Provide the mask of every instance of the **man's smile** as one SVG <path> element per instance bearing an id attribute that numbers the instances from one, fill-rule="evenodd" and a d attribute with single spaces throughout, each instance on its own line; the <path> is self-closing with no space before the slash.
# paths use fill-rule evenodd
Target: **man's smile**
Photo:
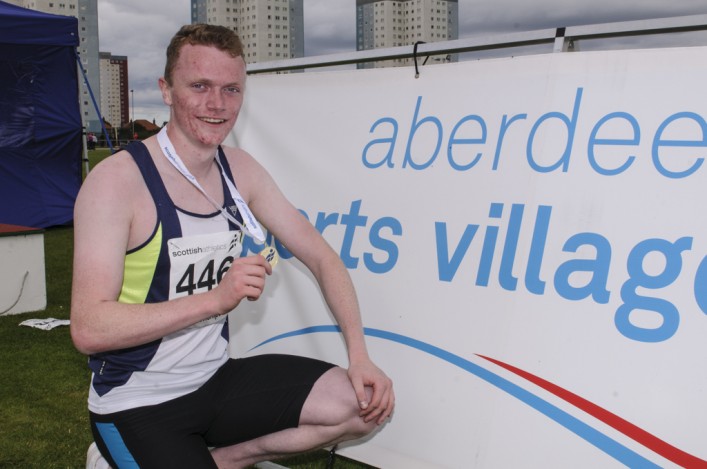
<path id="1" fill-rule="evenodd" d="M 221 124 L 226 122 L 226 119 L 215 118 L 205 117 L 199 117 L 199 120 L 211 124 Z"/>

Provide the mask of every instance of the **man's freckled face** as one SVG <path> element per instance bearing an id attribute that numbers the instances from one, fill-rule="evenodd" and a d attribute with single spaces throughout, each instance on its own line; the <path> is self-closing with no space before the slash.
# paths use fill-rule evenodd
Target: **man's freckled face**
<path id="1" fill-rule="evenodd" d="M 246 77 L 244 60 L 240 57 L 231 57 L 227 52 L 221 51 L 213 47 L 185 45 L 182 49 L 172 75 L 172 85 L 168 90 L 165 100 L 172 107 L 172 120 L 188 138 L 205 146 L 215 146 L 221 144 L 231 131 L 235 123 L 243 101 L 243 93 Z"/>

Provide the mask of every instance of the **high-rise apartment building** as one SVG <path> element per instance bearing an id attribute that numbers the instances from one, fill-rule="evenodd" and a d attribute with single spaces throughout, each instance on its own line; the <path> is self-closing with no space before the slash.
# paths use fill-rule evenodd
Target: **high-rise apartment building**
<path id="1" fill-rule="evenodd" d="M 412 46 L 418 42 L 434 42 L 458 39 L 458 25 L 459 21 L 458 0 L 356 0 L 356 22 L 357 50 L 365 50 L 403 46 Z M 400 59 L 365 64 L 361 67 L 381 67 L 410 65 L 412 59 Z M 445 61 L 456 60 L 452 57 L 429 57 L 433 61 Z"/>
<path id="2" fill-rule="evenodd" d="M 107 52 L 100 52 L 100 65 L 101 87 L 100 94 L 101 98 L 100 105 L 104 117 L 114 128 L 124 126 L 130 122 L 129 105 L 128 60 L 126 56 L 115 56 Z"/>
<path id="3" fill-rule="evenodd" d="M 10 3 L 26 8 L 57 15 L 72 16 L 78 18 L 79 42 L 78 51 L 82 66 L 85 71 L 97 102 L 100 104 L 100 75 L 98 21 L 97 0 L 11 0 Z M 93 104 L 88 87 L 80 73 L 79 79 L 80 87 L 80 108 L 84 124 L 89 131 L 99 132 L 101 128 L 100 120 Z"/>
<path id="4" fill-rule="evenodd" d="M 244 45 L 246 63 L 274 61 L 304 56 L 304 27 L 303 0 L 191 0 L 191 23 L 205 23 L 226 26 L 238 34 Z"/>

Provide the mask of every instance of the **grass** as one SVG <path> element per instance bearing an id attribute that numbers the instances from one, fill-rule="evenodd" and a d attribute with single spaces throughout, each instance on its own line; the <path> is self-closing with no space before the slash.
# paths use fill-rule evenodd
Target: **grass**
<path id="1" fill-rule="evenodd" d="M 32 318 L 46 318 L 69 319 L 73 245 L 73 229 L 69 227 L 47 229 L 44 234 L 47 296 L 47 306 L 45 311 L 0 317 L 0 441 L 0 469 L 21 468 L 25 469 L 80 468 L 85 467 L 87 449 L 92 441 L 87 412 L 87 398 L 90 375 L 85 357 L 72 346 L 68 327 L 58 327 L 49 331 L 19 326 L 19 322 Z M 318 451 L 277 462 L 292 469 L 313 469 L 326 467 L 328 452 Z M 363 469 L 369 466 L 337 456 L 334 468 L 339 469 Z M 89 154 L 90 165 L 111 154 L 108 150 L 99 149 Z"/>
<path id="2" fill-rule="evenodd" d="M 40 317 L 69 318 L 73 230 L 69 228 L 58 228 L 45 231 L 45 256 L 47 295 L 47 309 L 41 312 L 0 317 L 0 356 L 3 364 L 0 368 L 0 422 L 0 468 L 76 468 L 85 463 L 86 451 L 91 441 L 86 408 L 88 373 L 85 357 L 75 350 L 71 342 L 68 326 L 46 331 L 17 325 L 25 319 Z"/>

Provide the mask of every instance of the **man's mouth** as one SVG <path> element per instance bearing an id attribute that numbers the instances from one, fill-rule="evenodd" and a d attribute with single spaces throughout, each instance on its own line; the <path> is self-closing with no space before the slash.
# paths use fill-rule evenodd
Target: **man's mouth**
<path id="1" fill-rule="evenodd" d="M 226 120 L 226 119 L 213 118 L 205 117 L 200 117 L 199 119 L 204 122 L 211 124 L 221 124 L 227 121 Z"/>

